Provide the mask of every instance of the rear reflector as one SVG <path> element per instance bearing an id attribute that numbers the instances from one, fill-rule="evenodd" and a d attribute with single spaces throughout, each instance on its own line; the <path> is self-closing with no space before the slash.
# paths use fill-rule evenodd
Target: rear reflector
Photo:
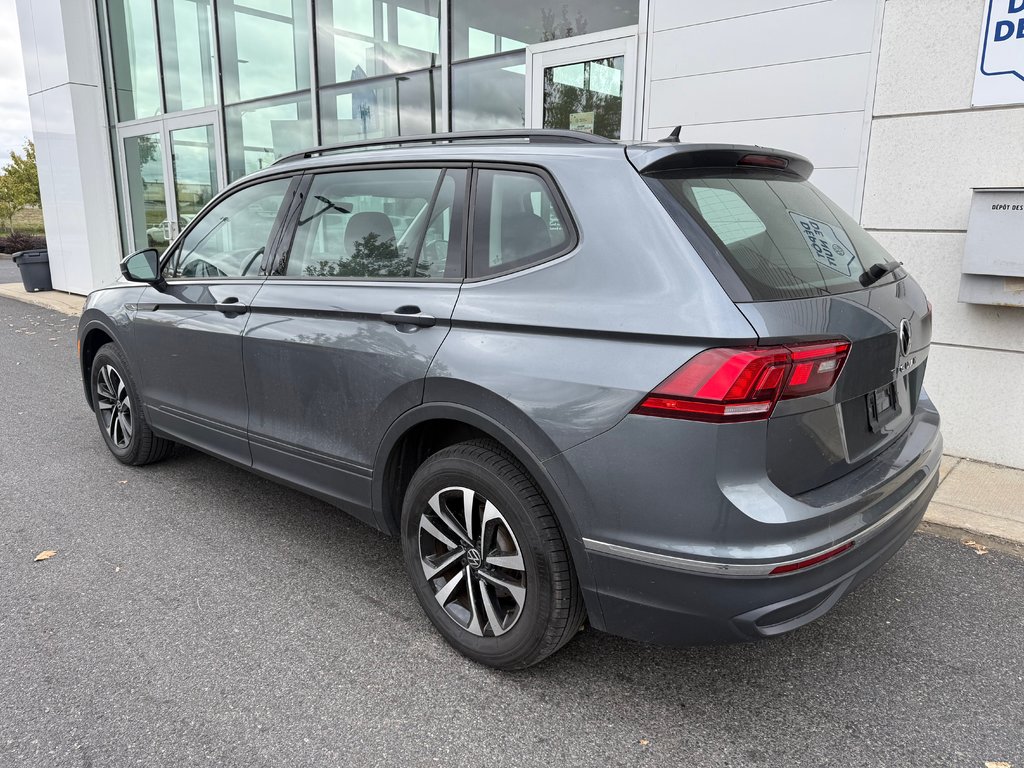
<path id="1" fill-rule="evenodd" d="M 742 166 L 765 167 L 779 169 L 784 169 L 788 167 L 789 163 L 788 159 L 783 157 L 770 155 L 754 154 L 746 154 L 738 160 L 737 165 Z"/>
<path id="2" fill-rule="evenodd" d="M 856 542 L 850 541 L 838 547 L 807 559 L 778 566 L 769 573 L 773 575 L 789 573 L 816 565 L 841 554 L 847 551 L 853 547 Z"/>
<path id="3" fill-rule="evenodd" d="M 768 418 L 778 400 L 802 397 L 828 391 L 837 380 L 849 351 L 850 343 L 843 341 L 774 347 L 715 348 L 702 351 L 667 378 L 636 406 L 633 412 L 638 414 L 714 422 L 748 421 Z"/>

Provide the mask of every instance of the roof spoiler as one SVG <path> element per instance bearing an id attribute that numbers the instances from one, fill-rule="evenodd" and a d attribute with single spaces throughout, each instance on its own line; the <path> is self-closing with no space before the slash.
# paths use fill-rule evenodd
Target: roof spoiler
<path id="1" fill-rule="evenodd" d="M 758 146 L 719 144 L 692 144 L 663 141 L 659 142 L 635 144 L 627 147 L 626 154 L 632 165 L 644 175 L 668 171 L 711 170 L 719 172 L 740 169 L 762 169 L 790 175 L 806 180 L 813 171 L 813 165 L 807 158 L 793 153 Z"/>

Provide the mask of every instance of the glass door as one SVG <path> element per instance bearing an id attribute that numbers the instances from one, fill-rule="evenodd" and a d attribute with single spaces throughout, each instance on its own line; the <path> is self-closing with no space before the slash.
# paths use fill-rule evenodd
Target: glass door
<path id="1" fill-rule="evenodd" d="M 123 187 L 129 227 L 130 244 L 135 250 L 152 247 L 162 253 L 199 211 L 222 187 L 225 173 L 215 112 L 203 111 L 126 126 L 117 129 L 122 159 Z"/>
<path id="2" fill-rule="evenodd" d="M 606 33 L 570 38 L 527 47 L 527 127 L 582 131 L 618 140 L 633 138 L 636 88 L 637 37 L 635 28 L 625 28 Z"/>

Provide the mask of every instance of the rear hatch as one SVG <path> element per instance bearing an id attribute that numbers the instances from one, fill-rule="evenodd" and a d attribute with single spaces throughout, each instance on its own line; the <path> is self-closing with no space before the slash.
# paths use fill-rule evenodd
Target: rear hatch
<path id="1" fill-rule="evenodd" d="M 768 474 L 776 485 L 789 494 L 798 494 L 833 481 L 875 457 L 909 428 L 919 399 L 931 336 L 931 309 L 921 289 L 893 258 L 845 212 L 807 181 L 813 167 L 802 157 L 763 148 L 716 145 L 654 145 L 630 146 L 627 154 L 758 334 L 760 345 L 823 341 L 849 341 L 849 353 L 835 385 L 821 394 L 778 401 L 767 426 Z"/>

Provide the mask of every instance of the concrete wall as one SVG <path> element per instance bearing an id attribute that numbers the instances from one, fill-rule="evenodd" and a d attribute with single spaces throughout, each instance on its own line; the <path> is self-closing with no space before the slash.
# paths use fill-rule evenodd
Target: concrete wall
<path id="1" fill-rule="evenodd" d="M 985 0 L 887 0 L 885 7 L 861 223 L 915 274 L 934 304 L 934 338 L 925 386 L 942 411 L 947 451 L 957 455 L 1024 468 L 1024 309 L 959 304 L 957 298 L 972 187 L 1024 187 L 1024 105 L 971 109 L 971 100 Z"/>
<path id="2" fill-rule="evenodd" d="M 680 124 L 682 140 L 751 143 L 791 150 L 805 155 L 817 166 L 812 181 L 854 215 L 859 213 L 865 154 L 870 117 L 881 3 L 876 0 L 719 0 L 715 2 L 684 2 L 680 0 L 651 0 L 645 138 L 659 138 Z"/>
<path id="3" fill-rule="evenodd" d="M 82 294 L 115 279 L 120 248 L 116 202 L 104 102 L 97 26 L 93 3 L 82 0 L 16 0 L 25 67 L 33 135 L 36 146 L 42 204 L 46 215 L 46 233 L 53 288 Z"/>

